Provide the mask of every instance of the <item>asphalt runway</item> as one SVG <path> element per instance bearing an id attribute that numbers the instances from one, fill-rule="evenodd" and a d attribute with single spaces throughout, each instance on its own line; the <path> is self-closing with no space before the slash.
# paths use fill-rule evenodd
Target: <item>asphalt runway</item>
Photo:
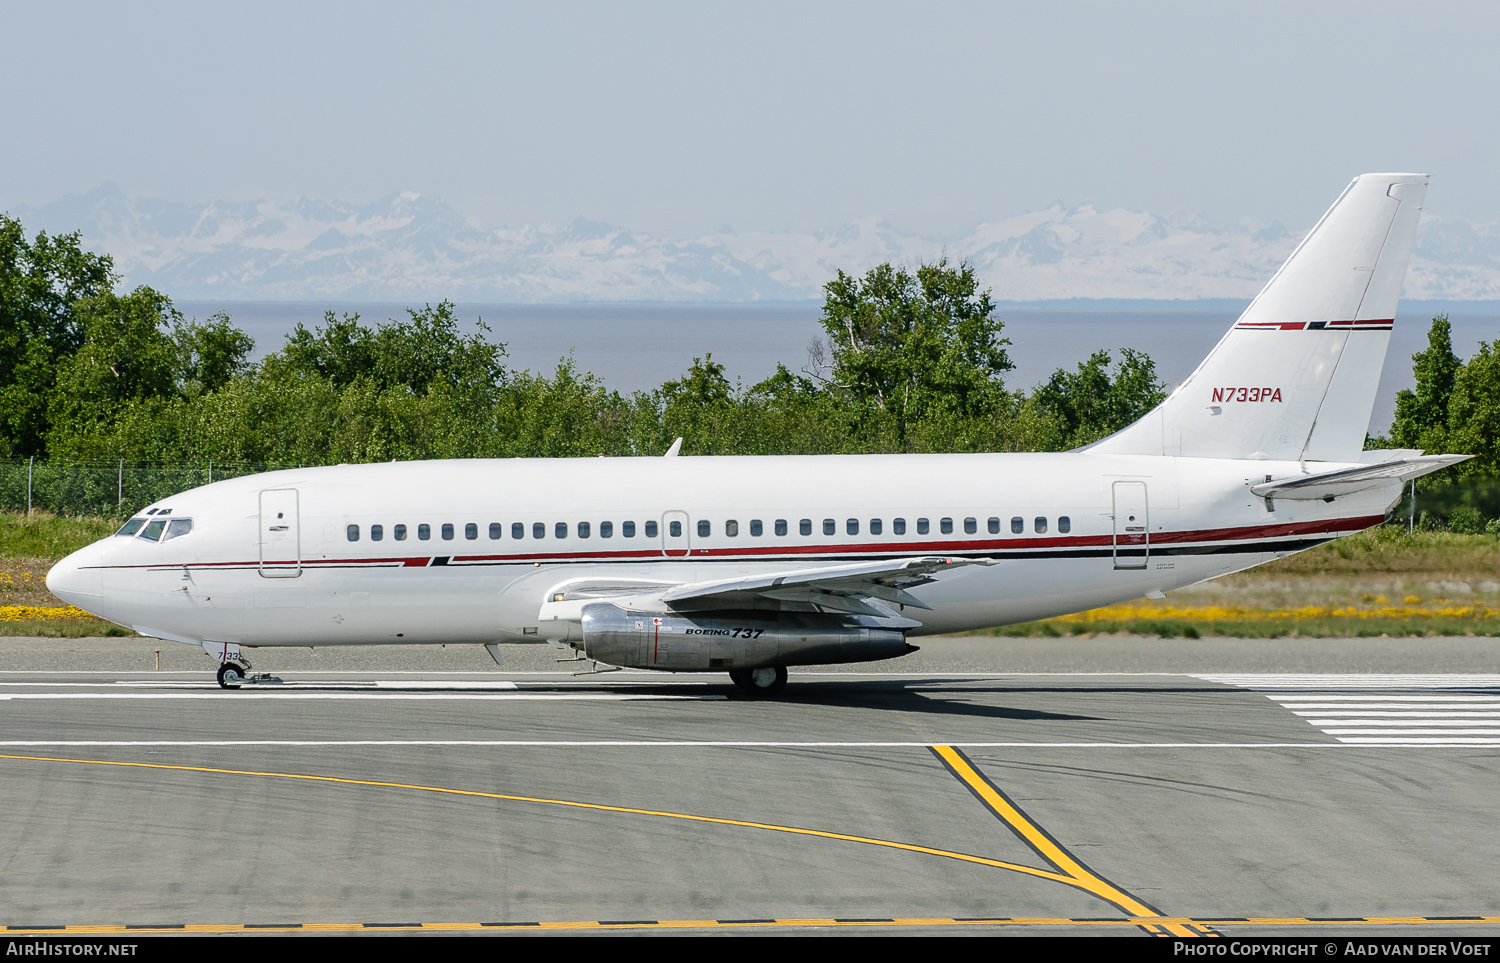
<path id="1" fill-rule="evenodd" d="M 143 640 L 0 640 L 0 923 L 12 932 L 311 932 L 950 933 L 954 934 L 1495 935 L 1500 932 L 1500 834 L 1493 829 L 1500 777 L 1500 660 L 1490 639 L 1299 641 L 1303 652 L 1239 640 L 1109 639 L 1104 662 L 1098 640 L 923 640 L 923 660 L 797 672 L 779 701 L 741 700 L 724 677 L 625 672 L 574 676 L 544 647 L 507 647 L 504 670 L 472 650 L 258 654 L 284 684 L 223 692 L 213 684 L 206 659 L 157 671 L 112 666 L 162 647 L 169 662 L 192 650 Z"/>

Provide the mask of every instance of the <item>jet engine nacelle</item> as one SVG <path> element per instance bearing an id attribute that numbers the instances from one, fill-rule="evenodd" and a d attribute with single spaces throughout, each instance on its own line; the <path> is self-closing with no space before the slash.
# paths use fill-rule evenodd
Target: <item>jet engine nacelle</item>
<path id="1" fill-rule="evenodd" d="M 583 650 L 588 658 L 620 667 L 697 671 L 740 669 L 780 666 L 861 662 L 892 658 L 918 650 L 906 642 L 904 630 L 883 626 L 868 616 L 761 610 L 661 614 L 626 611 L 613 603 L 597 602 L 582 609 Z"/>

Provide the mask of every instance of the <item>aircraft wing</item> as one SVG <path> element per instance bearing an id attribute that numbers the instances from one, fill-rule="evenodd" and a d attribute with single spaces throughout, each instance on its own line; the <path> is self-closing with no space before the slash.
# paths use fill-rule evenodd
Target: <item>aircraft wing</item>
<path id="1" fill-rule="evenodd" d="M 763 598 L 791 601 L 806 601 L 869 615 L 868 606 L 852 609 L 843 607 L 864 598 L 874 598 L 899 605 L 931 610 L 931 606 L 909 593 L 907 589 L 934 581 L 933 573 L 972 564 L 992 565 L 992 560 L 946 557 L 916 557 L 907 559 L 885 560 L 679 585 L 662 594 L 661 599 L 674 607 L 708 607 L 721 604 L 730 607 Z"/>
<path id="2" fill-rule="evenodd" d="M 607 583 L 591 578 L 562 583 L 550 590 L 538 616 L 543 622 L 580 620 L 583 606 L 596 601 L 613 601 L 623 606 L 640 607 L 648 610 L 764 608 L 767 600 L 810 603 L 828 609 L 888 619 L 901 619 L 893 605 L 928 610 L 932 607 L 907 591 L 911 588 L 935 581 L 934 574 L 963 566 L 995 564 L 989 559 L 926 556 L 863 562 L 809 569 L 798 569 L 751 576 L 669 585 L 617 580 Z"/>
<path id="3" fill-rule="evenodd" d="M 1393 480 L 1404 482 L 1470 459 L 1471 455 L 1444 454 L 1399 457 L 1373 464 L 1275 480 L 1253 485 L 1249 488 L 1256 496 L 1277 499 L 1329 499 L 1375 487 Z"/>

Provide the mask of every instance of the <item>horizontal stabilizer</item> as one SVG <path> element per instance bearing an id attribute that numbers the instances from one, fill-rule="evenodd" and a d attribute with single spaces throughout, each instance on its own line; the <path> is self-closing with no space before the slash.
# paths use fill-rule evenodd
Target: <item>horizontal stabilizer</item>
<path id="1" fill-rule="evenodd" d="M 1374 464 L 1276 480 L 1253 485 L 1250 490 L 1256 496 L 1275 499 L 1325 499 L 1369 489 L 1393 481 L 1405 482 L 1470 459 L 1471 455 L 1444 454 L 1438 455 L 1403 457 Z"/>

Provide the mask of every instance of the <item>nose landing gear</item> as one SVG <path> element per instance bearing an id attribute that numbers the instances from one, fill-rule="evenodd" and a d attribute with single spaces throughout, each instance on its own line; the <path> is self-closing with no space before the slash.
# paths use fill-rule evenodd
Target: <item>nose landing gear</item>
<path id="1" fill-rule="evenodd" d="M 225 662 L 219 668 L 217 674 L 218 685 L 225 689 L 236 689 L 246 682 L 248 675 L 248 666 L 232 662 Z"/>

